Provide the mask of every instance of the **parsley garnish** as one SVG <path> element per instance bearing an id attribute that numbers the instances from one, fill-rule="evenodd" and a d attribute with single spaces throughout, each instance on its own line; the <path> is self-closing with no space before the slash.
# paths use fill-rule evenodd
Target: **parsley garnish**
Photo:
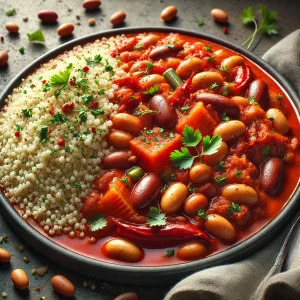
<path id="1" fill-rule="evenodd" d="M 278 100 L 282 100 L 283 99 L 283 95 L 279 93 L 278 92 L 277 98 Z"/>
<path id="2" fill-rule="evenodd" d="M 102 229 L 107 226 L 107 220 L 105 216 L 101 214 L 98 214 L 92 217 L 88 218 L 89 230 L 93 232 Z"/>
<path id="3" fill-rule="evenodd" d="M 228 96 L 229 95 L 229 91 L 230 92 L 228 87 L 225 87 L 225 88 L 222 94 L 224 96 Z"/>
<path id="4" fill-rule="evenodd" d="M 127 178 L 126 177 L 122 177 L 121 180 L 129 189 L 130 185 L 130 184 Z"/>
<path id="5" fill-rule="evenodd" d="M 268 145 L 269 146 L 264 146 L 266 147 L 262 148 L 262 152 L 261 150 L 262 154 L 266 157 L 269 157 L 270 150 L 270 146 Z"/>
<path id="6" fill-rule="evenodd" d="M 169 48 L 173 49 L 174 47 L 174 45 L 170 44 L 165 44 L 164 46 L 168 48 Z"/>
<path id="7" fill-rule="evenodd" d="M 237 178 L 242 178 L 242 172 L 240 171 L 236 171 L 235 175 L 236 175 Z"/>
<path id="8" fill-rule="evenodd" d="M 32 109 L 22 109 L 21 113 L 23 114 L 24 118 L 28 118 L 32 117 Z"/>
<path id="9" fill-rule="evenodd" d="M 274 117 L 269 117 L 268 119 L 271 121 L 275 120 L 274 119 Z"/>
<path id="10" fill-rule="evenodd" d="M 156 84 L 153 86 L 148 90 L 143 92 L 143 94 L 152 95 L 158 92 L 159 90 L 159 86 L 160 85 Z"/>
<path id="11" fill-rule="evenodd" d="M 241 15 L 241 19 L 243 23 L 243 24 L 248 25 L 253 23 L 255 27 L 254 32 L 249 37 L 242 45 L 248 44 L 247 47 L 248 50 L 251 46 L 258 32 L 262 31 L 264 33 L 262 34 L 271 35 L 278 34 L 277 27 L 277 13 L 274 11 L 269 11 L 265 6 L 261 5 L 259 7 L 260 23 L 258 22 L 257 21 L 254 15 L 253 8 L 251 7 L 244 9 Z"/>
<path id="12" fill-rule="evenodd" d="M 164 256 L 167 257 L 171 257 L 175 255 L 175 250 L 173 249 L 168 249 L 165 254 Z"/>
<path id="13" fill-rule="evenodd" d="M 105 68 L 106 71 L 112 71 L 113 69 L 114 68 L 110 65 L 106 65 Z"/>
<path id="14" fill-rule="evenodd" d="M 225 162 L 224 161 L 220 161 L 219 164 L 214 167 L 215 169 L 221 171 L 225 170 L 226 166 L 225 168 Z"/>
<path id="15" fill-rule="evenodd" d="M 105 113 L 103 109 L 94 109 L 90 110 L 91 114 L 95 117 L 99 115 L 101 115 Z"/>
<path id="16" fill-rule="evenodd" d="M 29 41 L 45 42 L 45 38 L 42 29 L 41 31 L 40 29 L 36 31 L 30 34 L 30 33 L 27 34 Z"/>
<path id="17" fill-rule="evenodd" d="M 48 126 L 46 125 L 42 125 L 40 129 L 40 143 L 42 144 L 46 143 L 46 142 L 48 139 Z"/>
<path id="18" fill-rule="evenodd" d="M 100 89 L 98 92 L 98 95 L 104 95 L 105 94 L 105 90 L 104 89 Z"/>
<path id="19" fill-rule="evenodd" d="M 82 109 L 81 110 L 77 110 L 75 111 L 79 112 L 79 117 L 81 122 L 84 123 L 87 121 L 87 117 L 86 110 Z"/>
<path id="20" fill-rule="evenodd" d="M 82 190 L 82 187 L 80 183 L 75 183 L 74 186 L 76 188 Z"/>
<path id="21" fill-rule="evenodd" d="M 12 10 L 8 10 L 6 13 L 6 16 L 12 16 L 16 15 L 16 9 L 10 9 Z"/>
<path id="22" fill-rule="evenodd" d="M 24 128 L 22 126 L 18 125 L 16 125 L 16 131 L 20 131 Z"/>
<path id="23" fill-rule="evenodd" d="M 186 125 L 183 131 L 183 136 L 182 141 L 184 145 L 190 147 L 194 147 L 195 151 L 197 152 L 197 156 L 192 156 L 187 147 L 181 147 L 181 152 L 178 150 L 173 151 L 170 156 L 170 159 L 173 165 L 181 169 L 186 169 L 190 168 L 193 164 L 195 158 L 199 158 L 201 160 L 202 155 L 210 155 L 216 153 L 220 146 L 222 140 L 221 136 L 214 136 L 211 138 L 208 136 L 206 136 L 202 139 L 202 136 L 199 130 L 194 131 L 194 129 L 190 126 Z M 201 140 L 202 140 L 202 153 L 199 153 L 197 146 Z"/>
<path id="24" fill-rule="evenodd" d="M 225 123 L 226 121 L 226 123 L 230 121 L 230 117 L 228 116 L 227 116 L 226 112 L 225 112 L 221 114 L 221 118 Z"/>
<path id="25" fill-rule="evenodd" d="M 214 83 L 211 85 L 210 85 L 209 89 L 212 90 L 214 90 L 218 88 L 219 86 L 216 82 Z"/>
<path id="26" fill-rule="evenodd" d="M 249 97 L 249 104 L 252 105 L 257 105 L 258 104 L 255 99 L 254 96 L 250 96 L 252 97 Z"/>
<path id="27" fill-rule="evenodd" d="M 148 74 L 151 69 L 153 68 L 153 64 L 151 62 L 147 62 L 147 68 L 146 73 Z"/>
<path id="28" fill-rule="evenodd" d="M 59 152 L 54 150 L 52 151 L 51 151 L 50 155 L 52 156 L 56 156 L 58 153 Z"/>
<path id="29" fill-rule="evenodd" d="M 85 106 L 86 104 L 86 106 L 92 103 L 93 101 L 93 95 L 85 95 L 81 97 L 81 98 L 83 102 Z"/>
<path id="30" fill-rule="evenodd" d="M 85 58 L 86 62 L 89 67 L 94 67 L 97 65 L 95 64 L 100 64 L 101 60 L 102 60 L 102 56 L 100 55 L 95 55 L 94 60 L 93 60 L 90 58 Z"/>
<path id="31" fill-rule="evenodd" d="M 206 45 L 205 48 L 206 51 L 212 53 L 213 51 L 210 46 Z"/>
<path id="32" fill-rule="evenodd" d="M 209 57 L 208 60 L 208 62 L 215 62 L 215 58 L 211 57 Z"/>
<path id="33" fill-rule="evenodd" d="M 218 69 L 220 71 L 222 71 L 229 74 L 229 71 L 228 66 L 219 66 Z"/>
<path id="34" fill-rule="evenodd" d="M 170 177 L 170 181 L 176 181 L 177 176 L 176 173 L 172 173 Z"/>
<path id="35" fill-rule="evenodd" d="M 143 45 L 141 44 L 137 44 L 134 48 L 134 50 L 142 50 L 143 49 Z"/>
<path id="36" fill-rule="evenodd" d="M 72 151 L 70 146 L 68 145 L 65 149 L 66 152 L 71 152 Z"/>
<path id="37" fill-rule="evenodd" d="M 22 48 L 19 48 L 19 52 L 22 54 L 26 53 L 25 52 L 25 51 L 24 47 L 20 47 Z"/>
<path id="38" fill-rule="evenodd" d="M 166 225 L 166 217 L 164 213 L 160 212 L 159 212 L 158 208 L 154 207 L 150 207 L 147 218 L 147 223 L 150 227 L 157 226 L 162 226 Z"/>
<path id="39" fill-rule="evenodd" d="M 69 120 L 65 117 L 66 116 L 60 113 L 56 113 L 52 116 L 51 123 L 51 124 L 60 123 L 62 124 L 68 121 Z"/>
<path id="40" fill-rule="evenodd" d="M 200 27 L 204 25 L 204 20 L 202 19 L 200 19 L 197 23 L 199 27 Z"/>
<path id="41" fill-rule="evenodd" d="M 237 212 L 241 212 L 241 209 L 239 205 L 235 203 L 232 202 L 230 207 L 227 212 L 226 211 L 227 216 L 231 216 L 233 213 Z"/>
<path id="42" fill-rule="evenodd" d="M 182 107 L 178 109 L 182 112 L 187 112 L 190 108 L 188 104 L 186 104 Z"/>
<path id="43" fill-rule="evenodd" d="M 148 114 L 154 114 L 158 112 L 154 110 L 137 110 L 135 113 L 135 115 L 140 116 Z"/>
<path id="44" fill-rule="evenodd" d="M 204 210 L 203 209 L 199 209 L 197 213 L 199 217 L 204 218 L 202 219 L 208 220 L 208 218 Z"/>
<path id="45" fill-rule="evenodd" d="M 221 175 L 219 175 L 214 178 L 215 183 L 219 186 L 224 186 L 226 183 L 226 178 L 228 177 Z"/>

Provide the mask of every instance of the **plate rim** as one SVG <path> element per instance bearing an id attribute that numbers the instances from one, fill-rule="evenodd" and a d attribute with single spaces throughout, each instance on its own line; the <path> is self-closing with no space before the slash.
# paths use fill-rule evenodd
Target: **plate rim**
<path id="1" fill-rule="evenodd" d="M 195 271 L 239 260 L 253 254 L 269 242 L 284 226 L 296 212 L 300 205 L 297 200 L 300 194 L 300 189 L 299 184 L 295 188 L 292 196 L 282 209 L 278 215 L 267 224 L 258 232 L 240 243 L 224 251 L 204 259 L 175 265 L 165 266 L 136 266 L 120 265 L 93 259 L 82 255 L 67 249 L 53 242 L 41 234 L 23 219 L 11 205 L 1 192 L 0 199 L 0 204 L 3 209 L 2 213 L 15 230 L 22 227 L 23 231 L 22 238 L 37 246 L 36 250 L 57 263 L 66 266 L 76 272 L 86 275 L 119 283 L 141 285 L 148 285 L 172 283 L 184 276 Z M 35 60 L 17 74 L 7 85 L 0 96 L 0 106 L 2 107 L 5 99 L 22 80 L 24 78 L 37 69 L 43 63 L 77 45 L 81 45 L 104 37 L 142 32 L 172 32 L 200 38 L 220 45 L 242 54 L 259 66 L 281 85 L 285 91 L 290 97 L 298 113 L 299 119 L 300 102 L 299 98 L 294 89 L 283 76 L 261 58 L 239 46 L 214 36 L 189 30 L 173 27 L 159 27 L 135 27 L 121 28 L 102 31 L 71 40 L 47 52 Z"/>

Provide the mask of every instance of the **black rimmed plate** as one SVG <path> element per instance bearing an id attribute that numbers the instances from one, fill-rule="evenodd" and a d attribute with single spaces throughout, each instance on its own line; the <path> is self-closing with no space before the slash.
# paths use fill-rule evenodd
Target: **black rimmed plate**
<path id="1" fill-rule="evenodd" d="M 278 215 L 257 233 L 240 243 L 224 251 L 200 260 L 169 266 L 154 267 L 136 266 L 127 266 L 109 263 L 89 258 L 62 247 L 45 237 L 28 224 L 16 211 L 2 194 L 0 196 L 0 205 L 4 216 L 14 229 L 18 232 L 22 233 L 22 238 L 32 245 L 35 249 L 47 256 L 50 259 L 79 273 L 90 276 L 120 283 L 140 285 L 144 285 L 165 284 L 174 282 L 193 272 L 203 269 L 222 264 L 233 262 L 246 257 L 254 253 L 277 235 L 282 228 L 291 218 L 299 206 L 298 201 L 300 190 L 298 186 L 289 200 Z M 84 44 L 101 38 L 123 34 L 150 32 L 155 32 L 178 33 L 203 39 L 220 45 L 226 47 L 243 55 L 259 66 L 268 73 L 278 82 L 291 98 L 299 113 L 300 101 L 297 95 L 285 79 L 276 71 L 260 58 L 240 47 L 215 37 L 190 31 L 175 28 L 155 27 L 140 27 L 136 28 L 117 29 L 94 34 L 73 40 L 50 51 L 39 58 L 32 63 L 22 71 L 11 81 L 3 92 L 0 97 L 0 105 L 4 106 L 4 101 L 12 91 L 14 87 L 18 86 L 24 78 L 33 72 L 43 63 L 65 51 L 70 49 L 77 45 Z"/>

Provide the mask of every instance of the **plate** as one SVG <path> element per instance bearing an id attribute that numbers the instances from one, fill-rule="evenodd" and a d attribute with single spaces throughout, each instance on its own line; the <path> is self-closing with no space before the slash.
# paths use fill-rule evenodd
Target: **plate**
<path id="1" fill-rule="evenodd" d="M 76 272 L 86 275 L 106 280 L 125 284 L 146 285 L 152 285 L 172 283 L 180 279 L 193 272 L 214 266 L 227 263 L 231 263 L 246 257 L 256 252 L 278 234 L 291 218 L 299 206 L 298 200 L 300 192 L 300 189 L 298 185 L 290 199 L 279 214 L 263 228 L 259 232 L 240 243 L 225 251 L 197 261 L 189 262 L 171 266 L 151 267 L 140 267 L 119 265 L 95 260 L 71 251 L 56 244 L 38 232 L 24 220 L 10 204 L 8 200 L 1 193 L 0 198 L 0 204 L 3 215 L 14 229 L 21 234 L 23 239 L 34 247 L 38 251 L 42 253 L 50 259 Z M 35 61 L 22 71 L 11 81 L 3 92 L 0 97 L 0 103 L 3 107 L 5 97 L 12 92 L 13 88 L 19 85 L 22 79 L 31 73 L 43 63 L 63 52 L 72 48 L 77 45 L 86 43 L 100 38 L 123 34 L 146 32 L 157 32 L 178 33 L 203 39 L 220 45 L 242 54 L 260 67 L 272 76 L 277 82 L 285 90 L 292 100 L 295 107 L 299 111 L 300 105 L 300 101 L 294 90 L 280 74 L 260 58 L 240 47 L 212 36 L 207 35 L 181 29 L 160 27 L 141 27 L 135 28 L 117 29 L 94 34 L 73 40 L 45 54 Z"/>

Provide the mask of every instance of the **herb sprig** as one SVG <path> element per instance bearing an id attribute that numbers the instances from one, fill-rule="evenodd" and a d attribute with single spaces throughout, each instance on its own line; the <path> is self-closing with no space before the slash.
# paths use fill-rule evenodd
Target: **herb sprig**
<path id="1" fill-rule="evenodd" d="M 164 213 L 160 212 L 159 211 L 157 207 L 150 207 L 149 212 L 147 218 L 147 223 L 150 227 L 157 226 L 162 226 L 166 225 L 166 217 Z"/>

